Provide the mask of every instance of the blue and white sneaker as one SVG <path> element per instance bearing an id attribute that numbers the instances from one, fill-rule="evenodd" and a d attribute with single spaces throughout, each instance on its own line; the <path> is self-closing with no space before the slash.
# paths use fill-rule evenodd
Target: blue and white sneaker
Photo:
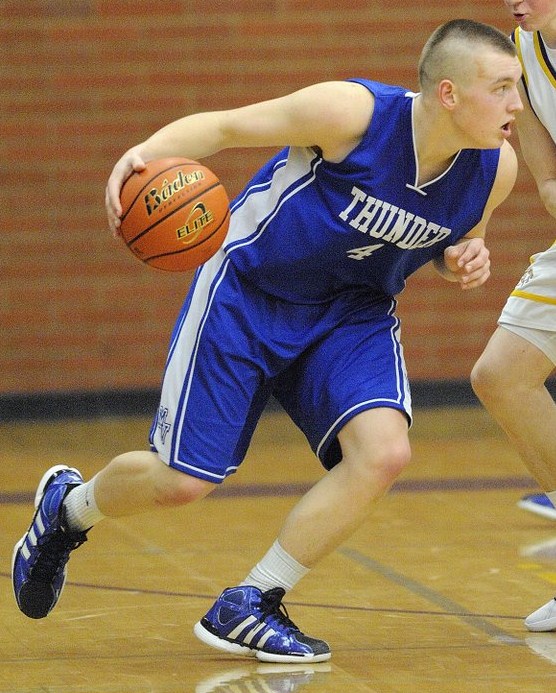
<path id="1" fill-rule="evenodd" d="M 543 492 L 538 494 L 532 494 L 524 496 L 517 504 L 520 508 L 552 520 L 556 520 L 556 508 L 548 497 Z"/>
<path id="2" fill-rule="evenodd" d="M 234 654 L 255 657 L 262 661 L 271 662 L 295 662 L 304 661 L 319 662 L 328 660 L 331 656 L 330 648 L 326 642 L 304 635 L 289 618 L 282 601 L 285 591 L 281 588 L 275 588 L 263 593 L 259 588 L 252 586 L 239 586 L 225 589 L 208 613 L 194 627 L 194 633 L 201 641 L 210 646 Z"/>
<path id="3" fill-rule="evenodd" d="M 45 618 L 56 604 L 61 594 L 66 578 L 66 565 L 71 551 L 86 541 L 86 532 L 69 531 L 64 525 L 64 515 L 63 500 L 72 487 L 83 483 L 83 478 L 77 470 L 64 465 L 57 465 L 48 470 L 40 481 L 35 497 L 35 514 L 28 530 L 14 548 L 12 564 L 12 576 L 14 593 L 19 608 L 26 616 L 36 619 Z"/>

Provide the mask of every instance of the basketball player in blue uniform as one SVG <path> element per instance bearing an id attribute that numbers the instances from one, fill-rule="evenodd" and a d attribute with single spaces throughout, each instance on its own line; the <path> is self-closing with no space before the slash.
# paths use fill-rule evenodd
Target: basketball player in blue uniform
<path id="1" fill-rule="evenodd" d="M 546 386 L 546 381 L 556 366 L 556 242 L 549 248 L 532 256 L 529 266 L 508 299 L 499 318 L 499 325 L 473 370 L 472 380 L 475 391 L 489 412 L 506 432 L 529 470 L 546 493 L 529 495 L 519 500 L 520 507 L 551 519 L 556 519 L 556 404 Z M 556 0 L 504 0 L 518 24 L 513 36 L 523 68 L 523 77 L 520 87 L 524 109 L 518 120 L 519 141 L 525 160 L 536 182 L 542 202 L 548 213 L 556 218 Z M 526 618 L 526 626 L 534 632 L 556 630 L 556 598 L 552 600 Z"/>
<path id="2" fill-rule="evenodd" d="M 490 260 L 483 236 L 492 211 L 507 197 L 516 179 L 517 162 L 508 140 L 516 114 L 523 107 L 516 87 L 522 71 L 512 42 L 498 30 L 465 19 L 441 26 L 428 40 L 419 62 L 420 94 L 363 79 L 316 84 L 284 97 L 232 110 L 191 115 L 170 124 L 121 157 L 107 184 L 107 212 L 113 233 L 119 228 L 121 186 L 134 169 L 141 170 L 148 161 L 176 155 L 200 159 L 227 147 L 285 146 L 261 169 L 233 203 L 230 230 L 221 250 L 197 271 L 172 335 L 159 406 L 150 434 L 151 451 L 120 454 L 87 483 L 75 469 L 59 466 L 45 473 L 37 492 L 37 512 L 28 531 L 15 546 L 13 568 L 15 594 L 19 608 L 32 619 L 46 616 L 56 603 L 62 589 L 69 552 L 83 542 L 90 527 L 105 517 L 119 517 L 163 506 L 184 504 L 205 497 L 241 464 L 257 422 L 271 393 L 300 428 L 327 472 L 288 514 L 276 541 L 240 584 L 226 589 L 193 630 L 204 643 L 231 653 L 255 656 L 264 661 L 324 661 L 331 656 L 327 642 L 301 633 L 281 608 L 282 598 L 315 564 L 331 552 L 366 520 L 374 502 L 386 492 L 410 460 L 411 398 L 405 370 L 395 298 L 412 272 L 431 260 L 443 276 L 466 290 L 483 285 L 489 275 Z"/>

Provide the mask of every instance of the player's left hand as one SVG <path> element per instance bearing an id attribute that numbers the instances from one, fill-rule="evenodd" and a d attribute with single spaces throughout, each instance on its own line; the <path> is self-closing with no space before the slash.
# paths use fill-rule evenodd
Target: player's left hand
<path id="1" fill-rule="evenodd" d="M 458 243 L 445 249 L 444 254 L 444 260 L 446 268 L 452 273 L 462 289 L 466 290 L 478 287 L 485 283 L 490 275 L 490 265 L 489 250 L 487 249 L 483 238 L 475 238 L 463 239 Z"/>

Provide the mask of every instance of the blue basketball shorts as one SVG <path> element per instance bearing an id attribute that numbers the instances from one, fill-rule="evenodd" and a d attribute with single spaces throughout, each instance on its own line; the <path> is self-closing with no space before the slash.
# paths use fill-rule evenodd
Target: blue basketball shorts
<path id="1" fill-rule="evenodd" d="M 150 444 L 166 464 L 193 476 L 218 484 L 236 470 L 244 459 L 256 425 L 270 397 L 274 396 L 307 438 L 312 449 L 328 470 L 342 459 L 337 434 L 352 417 L 365 410 L 378 407 L 388 407 L 401 410 L 411 422 L 411 401 L 400 337 L 400 324 L 394 313 L 396 304 L 392 298 L 370 296 L 368 292 L 345 292 L 330 302 L 319 304 L 294 304 L 263 292 L 238 275 L 226 255 L 221 251 L 198 270 L 172 334 L 161 392 L 160 404 L 150 432 Z"/>

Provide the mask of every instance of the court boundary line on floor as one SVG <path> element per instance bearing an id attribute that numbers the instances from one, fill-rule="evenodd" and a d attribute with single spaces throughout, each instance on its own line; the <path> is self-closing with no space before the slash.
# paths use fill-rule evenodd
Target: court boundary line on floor
<path id="1" fill-rule="evenodd" d="M 347 547 L 340 547 L 337 552 L 358 565 L 384 578 L 389 582 L 397 585 L 407 590 L 418 597 L 439 607 L 448 614 L 481 631 L 489 637 L 494 638 L 498 641 L 510 645 L 523 644 L 522 640 L 512 635 L 490 622 L 489 617 L 485 618 L 474 614 L 460 604 L 419 582 L 389 567 L 354 549 Z"/>
<path id="2" fill-rule="evenodd" d="M 523 490 L 535 489 L 539 487 L 532 478 L 527 476 L 499 477 L 458 477 L 438 479 L 433 478 L 400 480 L 393 485 L 388 493 L 421 493 L 445 491 L 458 492 L 518 489 Z M 313 484 L 305 483 L 270 483 L 266 484 L 239 484 L 227 486 L 223 485 L 218 487 L 208 496 L 207 500 L 244 497 L 291 497 L 305 494 Z M 34 502 L 35 492 L 17 491 L 13 492 L 0 492 L 0 505 L 22 505 Z"/>
<path id="3" fill-rule="evenodd" d="M 287 599 L 288 606 L 331 610 L 352 611 L 374 613 L 384 613 L 404 615 L 422 615 L 446 617 L 457 617 L 464 616 L 474 619 L 485 619 L 522 620 L 523 616 L 518 616 L 499 614 L 474 614 L 453 602 L 455 611 L 416 609 L 398 609 L 391 607 L 382 607 L 347 605 L 347 604 L 316 603 Z M 214 594 L 208 594 L 155 589 L 127 586 L 88 583 L 79 581 L 72 581 L 68 579 L 65 585 L 77 588 L 150 596 L 173 597 L 184 599 L 193 599 L 206 600 L 211 605 L 214 601 Z M 11 573 L 0 572 L 0 578 L 5 578 L 11 580 Z"/>

